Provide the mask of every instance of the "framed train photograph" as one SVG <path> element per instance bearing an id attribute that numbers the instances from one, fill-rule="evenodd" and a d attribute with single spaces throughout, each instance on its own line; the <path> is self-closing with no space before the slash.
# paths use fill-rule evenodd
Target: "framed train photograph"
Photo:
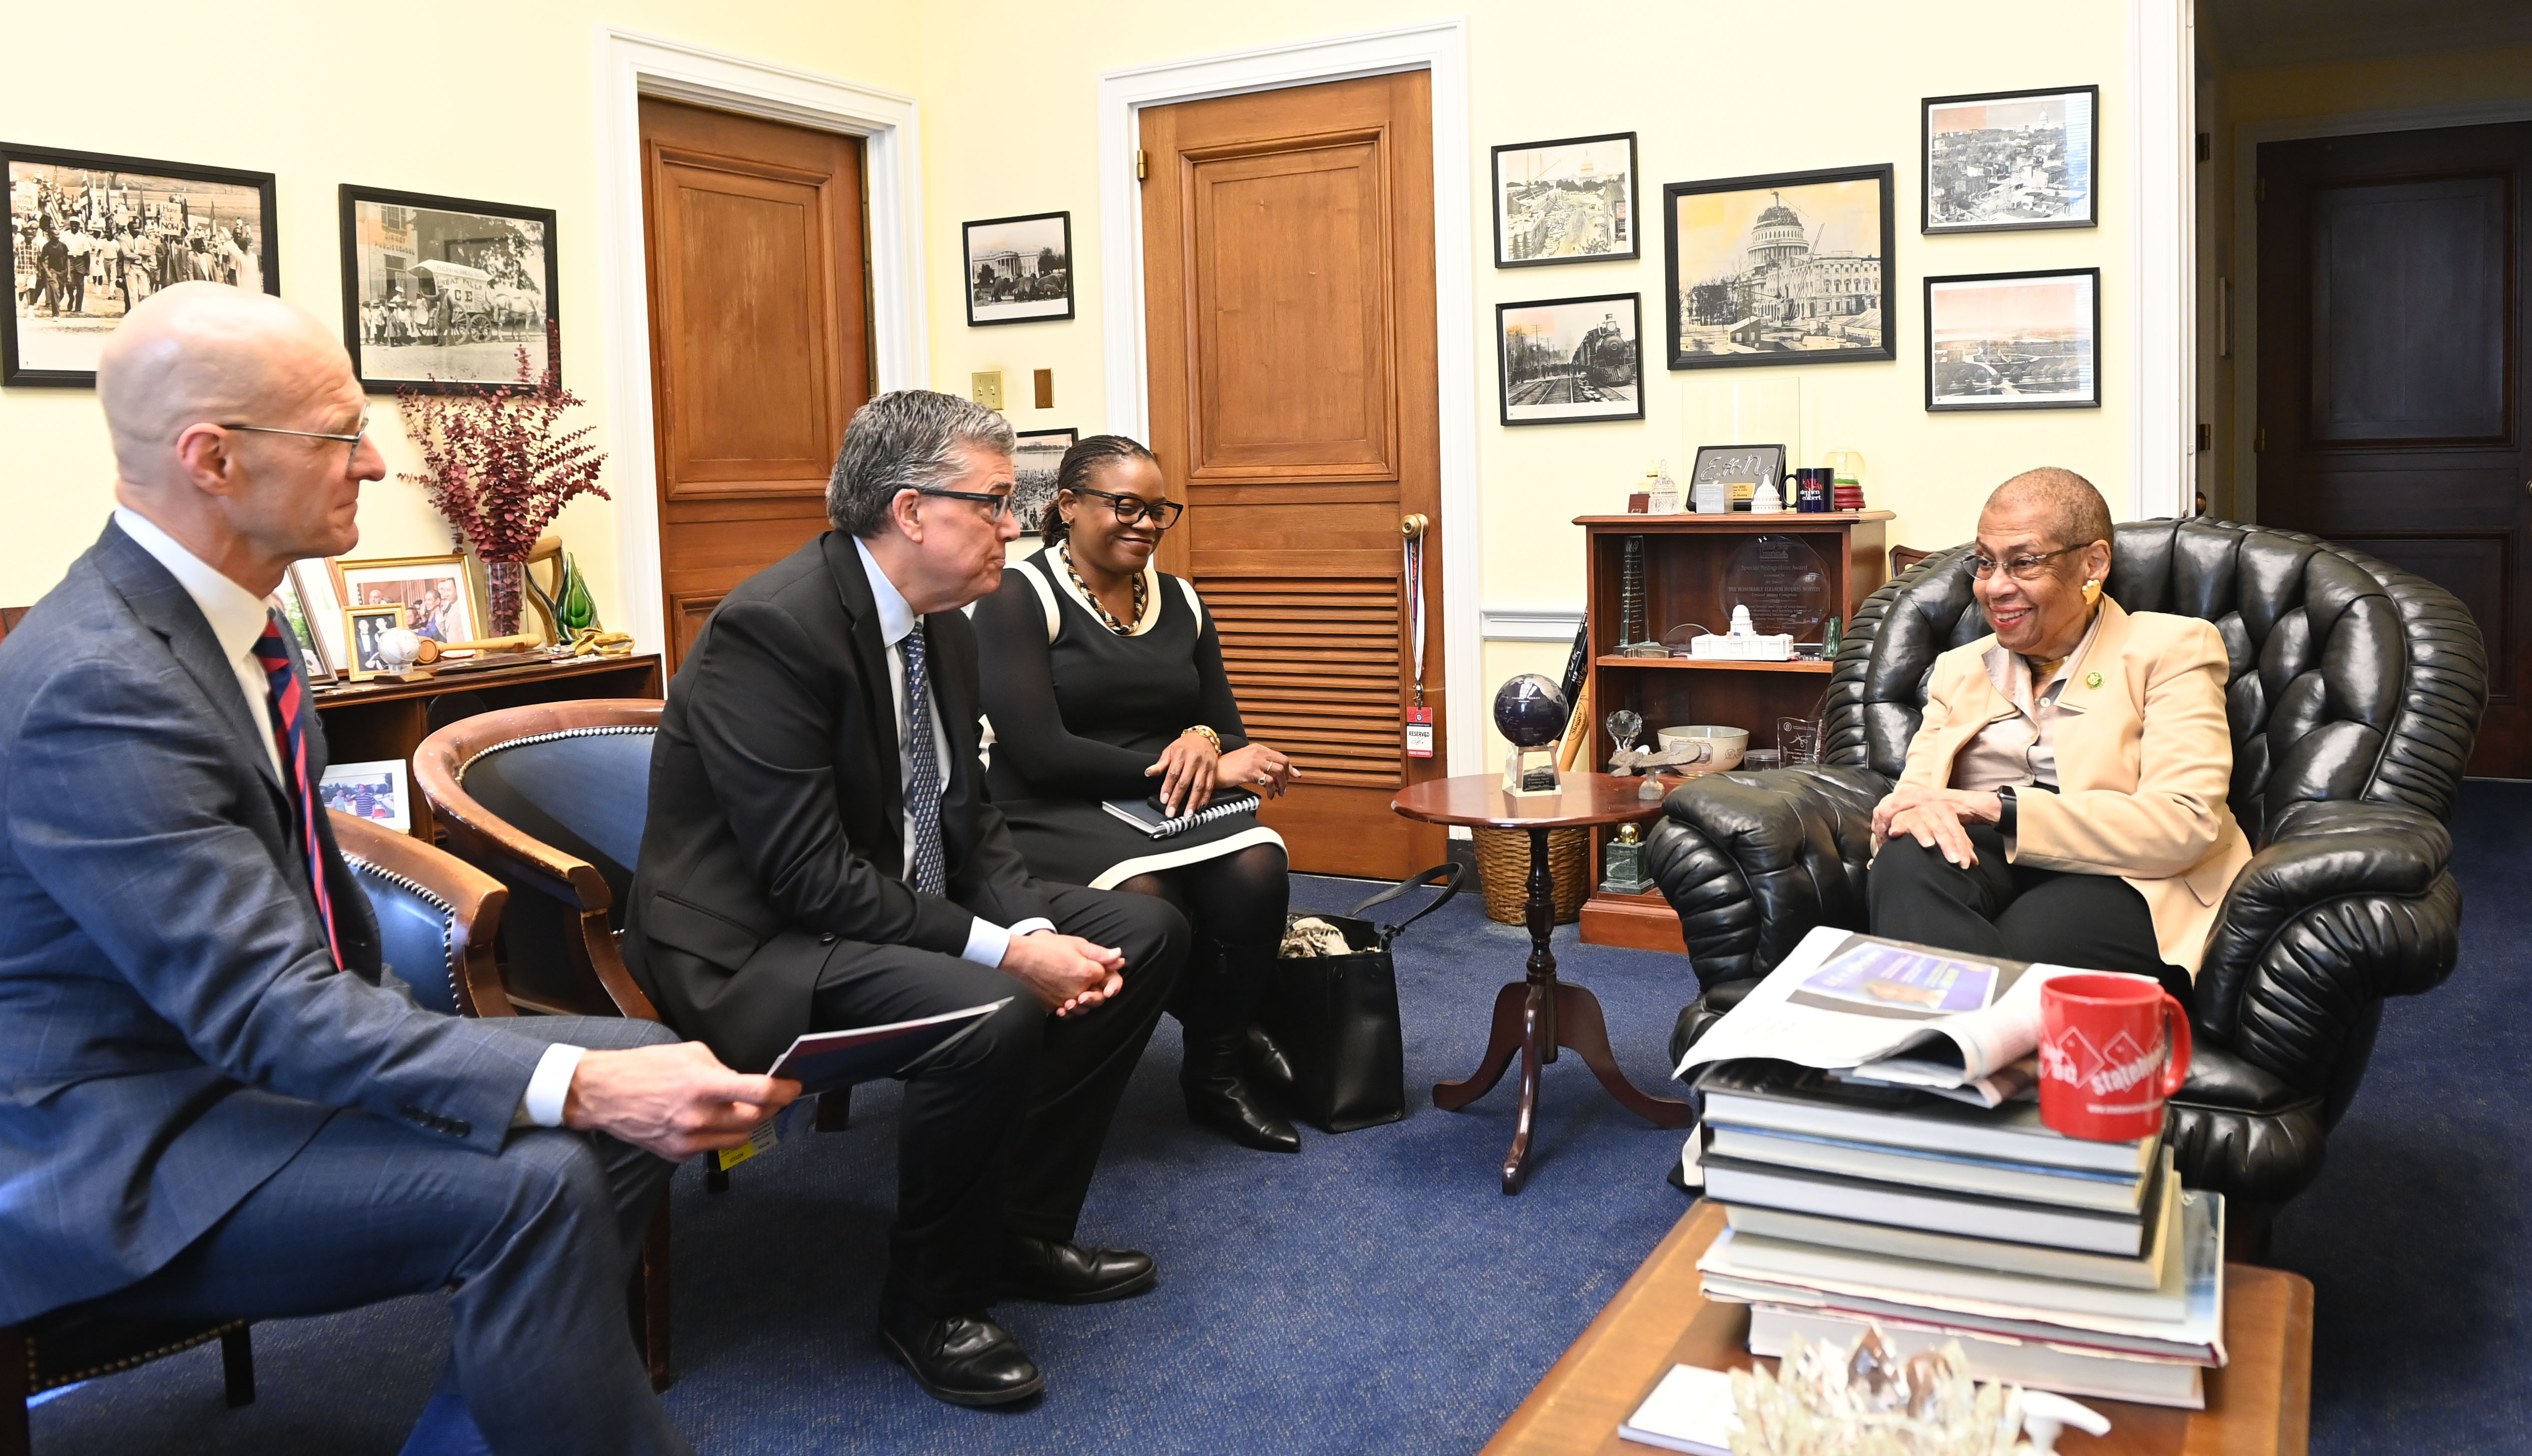
<path id="1" fill-rule="evenodd" d="M 1640 294 L 1631 293 L 1497 305 L 1501 422 L 1507 426 L 1644 419 L 1640 350 Z"/>

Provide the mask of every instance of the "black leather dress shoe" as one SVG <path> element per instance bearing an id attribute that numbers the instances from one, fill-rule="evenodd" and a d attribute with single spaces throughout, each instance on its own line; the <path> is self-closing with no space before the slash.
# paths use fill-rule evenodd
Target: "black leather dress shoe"
<path id="1" fill-rule="evenodd" d="M 981 1315 L 961 1315 L 933 1319 L 892 1318 L 883 1314 L 878 1333 L 889 1356 L 907 1369 L 926 1392 L 943 1402 L 971 1407 L 997 1406 L 1024 1400 L 1044 1392 L 1043 1375 L 1009 1333 Z"/>
<path id="2" fill-rule="evenodd" d="M 1132 1251 L 1083 1248 L 1074 1244 L 1012 1234 L 1006 1241 L 1001 1288 L 1004 1296 L 1058 1304 L 1084 1305 L 1130 1298 L 1149 1291 L 1157 1285 L 1157 1268 L 1148 1255 Z"/>

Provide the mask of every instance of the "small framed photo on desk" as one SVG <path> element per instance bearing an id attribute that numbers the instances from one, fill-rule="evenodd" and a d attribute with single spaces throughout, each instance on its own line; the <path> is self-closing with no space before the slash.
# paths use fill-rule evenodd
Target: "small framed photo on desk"
<path id="1" fill-rule="evenodd" d="M 344 675 L 351 682 L 360 683 L 394 674 L 384 660 L 379 640 L 384 632 L 404 626 L 406 608 L 399 604 L 347 607 L 343 613 L 348 656 Z"/>

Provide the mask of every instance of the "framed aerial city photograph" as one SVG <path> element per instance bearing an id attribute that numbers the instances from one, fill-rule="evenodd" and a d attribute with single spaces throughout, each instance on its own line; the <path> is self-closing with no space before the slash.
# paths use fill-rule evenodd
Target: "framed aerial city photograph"
<path id="1" fill-rule="evenodd" d="M 1635 133 L 1623 134 L 1501 145 L 1492 148 L 1496 264 L 1498 268 L 1633 258 L 1640 255 Z"/>
<path id="2" fill-rule="evenodd" d="M 1501 422 L 1507 426 L 1640 419 L 1644 417 L 1640 368 L 1640 295 L 1633 293 L 1498 305 Z"/>
<path id="3" fill-rule="evenodd" d="M 1927 278 L 1925 282 L 1928 325 L 1927 409 L 1930 412 L 2100 408 L 2100 270 L 2096 268 Z"/>
<path id="4" fill-rule="evenodd" d="M 1069 318 L 1075 315 L 1070 271 L 1069 212 L 1063 211 L 963 223 L 969 326 Z"/>
<path id="5" fill-rule="evenodd" d="M 519 382 L 521 348 L 527 351 L 531 377 L 561 369 L 556 305 L 558 276 L 553 210 L 345 186 L 339 189 L 344 338 L 365 390 L 447 393 L 471 386 Z"/>
<path id="6" fill-rule="evenodd" d="M 1016 446 L 1013 456 L 1014 480 L 1011 509 L 1024 536 L 1040 533 L 1057 492 L 1057 475 L 1063 456 L 1076 441 L 1077 430 L 1067 427 L 1016 432 Z"/>
<path id="7" fill-rule="evenodd" d="M 270 174 L 0 143 L 0 184 L 8 198 L 8 227 L 0 236 L 0 270 L 12 283 L 12 306 L 0 322 L 0 384 L 92 388 L 99 352 L 130 309 L 156 290 L 185 281 L 210 281 L 277 294 L 274 175 Z"/>
<path id="8" fill-rule="evenodd" d="M 1928 234 L 2097 227 L 2095 183 L 2098 165 L 2099 86 L 2082 86 L 1924 99 L 1924 176 L 1922 231 Z"/>
<path id="9" fill-rule="evenodd" d="M 1663 209 L 1668 222 L 1664 298 L 1670 368 L 1732 367 L 1895 359 L 1890 308 L 1894 288 L 1893 166 L 1879 165 L 1667 185 Z"/>

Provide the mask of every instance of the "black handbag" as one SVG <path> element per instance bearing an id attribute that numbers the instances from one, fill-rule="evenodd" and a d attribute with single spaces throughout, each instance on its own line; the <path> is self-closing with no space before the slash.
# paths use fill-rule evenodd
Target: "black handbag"
<path id="1" fill-rule="evenodd" d="M 1406 1114 L 1403 1040 L 1392 945 L 1406 927 L 1446 905 L 1459 891 L 1465 867 L 1455 863 L 1436 867 L 1373 894 L 1346 916 L 1317 916 L 1342 933 L 1351 951 L 1347 955 L 1278 958 L 1259 1016 L 1294 1070 L 1293 1082 L 1280 1089 L 1293 1109 L 1325 1132 L 1340 1133 L 1401 1120 Z M 1442 892 L 1406 921 L 1376 929 L 1363 914 L 1415 888 L 1438 885 Z"/>

